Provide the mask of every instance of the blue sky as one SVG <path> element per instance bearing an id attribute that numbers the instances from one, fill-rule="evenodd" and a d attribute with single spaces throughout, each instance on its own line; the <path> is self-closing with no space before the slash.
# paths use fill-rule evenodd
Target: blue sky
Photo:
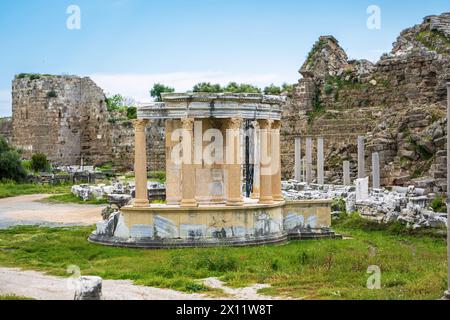
<path id="1" fill-rule="evenodd" d="M 401 30 L 421 22 L 424 16 L 450 11 L 450 2 L 446 0 L 319 0 L 311 1 L 289 0 L 163 0 L 1 0 L 0 5 L 0 116 L 11 115 L 11 82 L 15 74 L 24 72 L 32 73 L 73 74 L 92 77 L 107 93 L 120 93 L 140 101 L 149 100 L 148 91 L 155 81 L 173 86 L 179 91 L 187 90 L 195 83 L 202 81 L 218 82 L 224 84 L 232 80 L 251 83 L 262 86 L 272 83 L 295 82 L 299 79 L 298 71 L 312 45 L 320 35 L 331 34 L 335 36 L 351 58 L 363 58 L 376 61 L 383 52 L 388 52 Z M 69 5 L 78 5 L 81 11 L 81 30 L 70 30 L 65 26 L 69 16 L 66 12 Z M 381 30 L 368 30 L 366 23 L 369 16 L 366 11 L 371 4 L 381 8 Z"/>

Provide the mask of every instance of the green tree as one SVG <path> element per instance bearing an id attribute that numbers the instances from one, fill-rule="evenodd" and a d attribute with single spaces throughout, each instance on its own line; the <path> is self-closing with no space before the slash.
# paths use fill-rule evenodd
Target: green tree
<path id="1" fill-rule="evenodd" d="M 127 112 L 127 118 L 130 120 L 137 119 L 137 108 L 135 107 L 128 107 Z"/>
<path id="2" fill-rule="evenodd" d="M 193 92 L 197 92 L 212 93 L 218 93 L 223 92 L 223 88 L 219 85 L 221 84 L 212 84 L 208 82 L 197 83 L 193 88 Z"/>
<path id="3" fill-rule="evenodd" d="M 112 111 L 117 110 L 123 107 L 124 105 L 124 101 L 125 101 L 124 97 L 119 94 L 115 94 L 117 95 L 113 95 L 112 97 L 106 98 L 106 102 L 108 111 Z"/>
<path id="4" fill-rule="evenodd" d="M 164 85 L 159 83 L 156 83 L 150 91 L 150 95 L 154 98 L 156 102 L 160 102 L 162 101 L 162 97 L 161 94 L 164 93 L 171 93 L 175 92 L 175 89 Z"/>
<path id="5" fill-rule="evenodd" d="M 19 153 L 8 145 L 7 141 L 2 137 L 0 135 L 0 180 L 13 180 L 19 182 L 23 181 L 26 176 L 26 172 L 21 162 Z"/>
<path id="6" fill-rule="evenodd" d="M 261 93 L 261 89 L 255 86 L 248 84 L 242 83 L 244 84 L 238 84 L 235 82 L 231 82 L 224 88 L 224 92 L 239 93 Z"/>
<path id="7" fill-rule="evenodd" d="M 288 83 L 284 83 L 283 82 L 281 90 L 283 94 L 283 92 L 285 92 L 290 94 L 291 93 L 292 93 L 294 86 L 295 85 L 286 84 Z"/>
<path id="8" fill-rule="evenodd" d="M 48 170 L 49 168 L 49 163 L 45 154 L 41 153 L 35 153 L 37 154 L 33 154 L 31 160 L 31 169 L 35 172 L 44 172 Z"/>
<path id="9" fill-rule="evenodd" d="M 280 95 L 282 91 L 282 89 L 280 87 L 273 84 L 272 84 L 269 86 L 264 88 L 264 94 L 271 95 Z"/>

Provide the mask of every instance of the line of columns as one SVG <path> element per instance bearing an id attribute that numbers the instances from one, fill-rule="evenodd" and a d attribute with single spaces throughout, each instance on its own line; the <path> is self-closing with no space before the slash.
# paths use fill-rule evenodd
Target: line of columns
<path id="1" fill-rule="evenodd" d="M 271 204 L 277 201 L 284 201 L 281 189 L 281 167 L 280 134 L 281 121 L 276 120 L 257 120 L 255 137 L 257 146 L 254 150 L 259 160 L 257 165 L 259 177 L 255 179 L 259 184 L 253 193 L 252 198 L 258 197 L 261 204 Z M 240 206 L 244 204 L 242 193 L 242 173 L 241 168 L 242 162 L 240 149 L 241 141 L 240 131 L 244 120 L 240 118 L 233 118 L 226 121 L 227 137 L 227 144 L 234 151 L 227 155 L 226 170 L 227 168 L 227 206 Z M 183 131 L 182 143 L 183 155 L 181 186 L 181 198 L 180 207 L 196 207 L 198 204 L 195 197 L 195 190 L 196 170 L 193 164 L 194 152 L 193 144 L 194 138 L 194 118 L 186 118 L 181 120 L 181 124 Z M 149 120 L 138 119 L 133 122 L 135 133 L 135 195 L 134 207 L 149 207 L 147 183 L 147 172 L 146 127 Z"/>

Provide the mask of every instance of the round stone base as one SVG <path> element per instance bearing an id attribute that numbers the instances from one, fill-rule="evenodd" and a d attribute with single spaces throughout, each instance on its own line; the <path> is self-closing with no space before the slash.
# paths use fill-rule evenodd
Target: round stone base
<path id="1" fill-rule="evenodd" d="M 126 240 L 120 238 L 103 236 L 101 235 L 92 234 L 88 239 L 90 242 L 109 246 L 135 248 L 146 249 L 165 249 L 209 247 L 243 247 L 250 246 L 271 245 L 282 244 L 286 243 L 288 238 L 286 234 L 251 238 L 230 238 L 219 240 L 220 239 L 201 240 L 191 239 L 193 240 L 181 239 L 166 239 L 156 240 L 149 238 L 130 239 Z"/>

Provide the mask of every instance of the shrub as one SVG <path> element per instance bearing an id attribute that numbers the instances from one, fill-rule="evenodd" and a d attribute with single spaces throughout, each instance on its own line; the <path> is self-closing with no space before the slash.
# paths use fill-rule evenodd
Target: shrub
<path id="1" fill-rule="evenodd" d="M 337 198 L 333 199 L 332 207 L 332 211 L 339 212 L 345 212 L 346 210 L 346 204 L 344 199 L 342 198 Z"/>
<path id="2" fill-rule="evenodd" d="M 31 161 L 31 169 L 35 172 L 43 172 L 48 171 L 49 167 L 49 163 L 45 154 L 41 153 L 37 153 L 33 155 Z"/>
<path id="3" fill-rule="evenodd" d="M 202 252 L 196 261 L 196 268 L 203 268 L 215 272 L 223 272 L 236 271 L 238 267 L 238 263 L 237 259 L 222 252 L 218 252 L 214 254 L 212 253 Z"/>
<path id="4" fill-rule="evenodd" d="M 430 206 L 434 212 L 441 213 L 445 213 L 447 212 L 447 208 L 446 201 L 444 197 L 437 197 L 431 202 Z"/>
<path id="5" fill-rule="evenodd" d="M 47 98 L 56 98 L 57 96 L 57 95 L 56 91 L 52 90 L 47 93 Z"/>
<path id="6" fill-rule="evenodd" d="M 0 180 L 12 180 L 16 182 L 22 182 L 26 176 L 26 172 L 21 162 L 19 153 L 14 150 L 10 150 L 5 152 L 0 153 Z"/>
<path id="7" fill-rule="evenodd" d="M 334 88 L 333 85 L 329 84 L 327 84 L 324 86 L 324 90 L 325 94 L 329 95 L 330 94 L 332 93 Z"/>
<path id="8" fill-rule="evenodd" d="M 149 179 L 153 179 L 157 180 L 161 182 L 165 182 L 166 180 L 166 173 L 163 171 L 153 171 L 148 173 L 148 177 Z"/>
<path id="9" fill-rule="evenodd" d="M 137 119 L 137 108 L 135 107 L 128 107 L 127 110 L 127 118 L 130 120 Z"/>

